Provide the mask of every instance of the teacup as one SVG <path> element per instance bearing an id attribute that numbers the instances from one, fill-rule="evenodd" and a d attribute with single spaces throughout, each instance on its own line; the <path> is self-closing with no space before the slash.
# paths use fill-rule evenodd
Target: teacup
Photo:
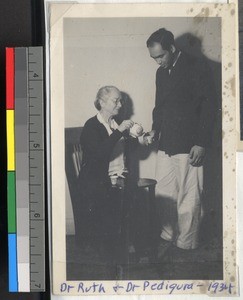
<path id="1" fill-rule="evenodd" d="M 143 127 L 139 124 L 138 123 L 134 123 L 134 124 L 130 129 L 130 134 L 131 136 L 136 138 L 141 136 L 143 133 Z"/>

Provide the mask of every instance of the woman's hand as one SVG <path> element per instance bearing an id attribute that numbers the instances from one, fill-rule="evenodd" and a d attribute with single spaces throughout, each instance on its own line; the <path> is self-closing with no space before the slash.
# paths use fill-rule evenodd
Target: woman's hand
<path id="1" fill-rule="evenodd" d="M 117 129 L 121 132 L 125 132 L 123 131 L 130 129 L 134 124 L 135 123 L 131 120 L 124 120 L 119 126 Z"/>

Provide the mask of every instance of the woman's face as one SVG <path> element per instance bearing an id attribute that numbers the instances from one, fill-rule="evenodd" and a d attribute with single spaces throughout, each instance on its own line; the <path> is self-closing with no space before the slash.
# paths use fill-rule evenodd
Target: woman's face
<path id="1" fill-rule="evenodd" d="M 109 94 L 104 98 L 106 99 L 101 100 L 101 110 L 102 110 L 111 116 L 114 116 L 118 114 L 121 107 L 121 95 L 120 91 L 116 89 L 112 89 Z"/>

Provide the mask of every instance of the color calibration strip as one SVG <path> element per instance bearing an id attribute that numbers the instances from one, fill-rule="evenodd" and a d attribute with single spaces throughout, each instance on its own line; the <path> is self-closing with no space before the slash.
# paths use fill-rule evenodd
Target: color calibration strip
<path id="1" fill-rule="evenodd" d="M 16 217 L 16 183 L 15 176 L 16 178 L 15 167 L 15 139 L 14 126 L 15 128 L 14 119 L 14 80 L 14 49 L 9 47 L 6 51 L 6 105 L 7 147 L 7 183 L 8 217 L 8 238 L 9 260 L 9 291 L 13 292 L 18 291 L 17 263 L 17 240 Z"/>
<path id="2" fill-rule="evenodd" d="M 40 292 L 45 290 L 45 278 L 44 274 L 45 268 L 44 211 L 44 135 L 43 126 L 44 122 L 43 115 L 43 60 L 41 47 L 33 47 L 29 48 L 8 48 L 6 51 L 6 85 L 7 89 L 6 94 L 7 125 L 8 181 L 8 225 L 9 247 L 9 291 L 14 292 L 29 292 L 36 291 Z"/>

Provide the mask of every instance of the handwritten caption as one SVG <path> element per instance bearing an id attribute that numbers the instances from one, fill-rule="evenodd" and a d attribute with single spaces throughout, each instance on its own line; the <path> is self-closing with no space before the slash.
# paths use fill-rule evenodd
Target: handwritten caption
<path id="1" fill-rule="evenodd" d="M 99 283 L 93 282 L 92 284 L 88 284 L 85 282 L 78 282 L 77 284 L 73 285 L 63 282 L 60 286 L 60 292 L 66 294 L 70 293 L 85 294 L 107 294 L 116 293 L 120 294 L 133 293 L 137 293 L 156 292 L 160 291 L 166 294 L 173 294 L 178 293 L 181 291 L 189 293 L 198 289 L 202 290 L 209 293 L 218 294 L 223 293 L 232 294 L 235 287 L 232 283 L 217 282 L 197 283 L 192 282 L 184 283 L 179 283 L 164 281 L 164 280 L 156 282 L 151 280 L 151 282 L 146 280 L 138 283 L 130 281 L 126 282 L 116 282 L 115 284 L 109 283 L 109 288 L 107 283 Z"/>

